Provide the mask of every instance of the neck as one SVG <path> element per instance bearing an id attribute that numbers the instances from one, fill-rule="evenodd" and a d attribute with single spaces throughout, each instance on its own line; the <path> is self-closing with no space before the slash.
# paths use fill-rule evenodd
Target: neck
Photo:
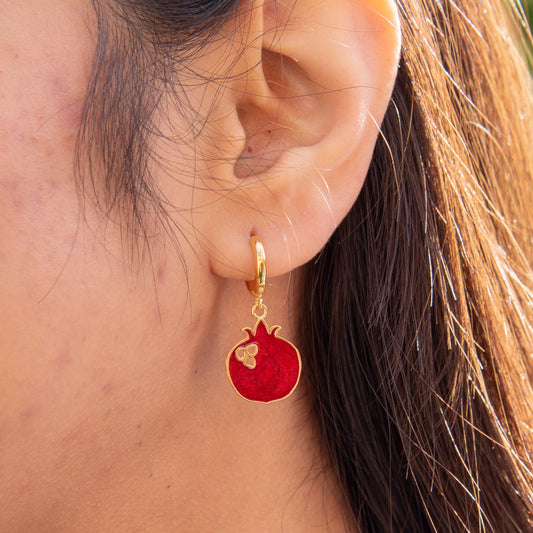
<path id="1" fill-rule="evenodd" d="M 68 530 L 75 532 L 99 530 L 122 532 L 139 530 L 152 531 L 236 532 L 283 531 L 298 532 L 346 531 L 343 525 L 344 509 L 339 489 L 332 475 L 325 471 L 323 456 L 303 381 L 288 399 L 270 404 L 250 403 L 238 396 L 227 379 L 224 362 L 225 354 L 242 336 L 241 327 L 254 326 L 249 311 L 252 302 L 240 284 L 230 283 L 217 300 L 226 303 L 218 308 L 217 302 L 202 311 L 201 320 L 191 320 L 190 343 L 182 342 L 183 352 L 172 355 L 174 366 L 153 383 L 153 394 L 148 398 L 146 393 L 129 399 L 128 409 L 136 413 L 138 405 L 150 404 L 150 415 L 124 423 L 124 412 L 111 411 L 105 437 L 97 436 L 101 443 L 97 461 L 98 471 L 88 468 L 79 473 L 77 485 L 93 487 L 82 500 L 89 503 L 80 505 L 80 498 L 75 486 L 71 488 L 73 502 L 63 501 L 57 513 L 58 523 L 49 529 L 60 530 L 68 523 Z M 270 290 L 268 325 L 282 324 L 284 337 L 294 339 L 286 303 L 286 290 L 280 287 L 280 293 Z M 96 440 L 93 434 L 85 437 L 78 435 L 77 439 Z M 227 302 L 231 302 L 233 313 L 228 313 Z"/>
<path id="2" fill-rule="evenodd" d="M 184 423 L 182 419 L 168 420 L 166 427 L 141 426 L 135 452 L 127 455 L 128 461 L 116 459 L 109 472 L 99 478 L 89 506 L 75 509 L 75 516 L 63 518 L 62 523 L 69 523 L 69 531 L 102 530 L 120 532 L 136 531 L 141 526 L 144 531 L 221 532 L 279 531 L 302 532 L 343 531 L 343 511 L 337 486 L 323 467 L 324 463 L 307 411 L 306 403 L 301 394 L 276 405 L 252 404 L 231 396 L 227 398 L 206 397 L 199 403 L 195 397 L 181 404 L 191 423 Z M 228 409 L 228 404 L 243 402 L 238 409 Z"/>

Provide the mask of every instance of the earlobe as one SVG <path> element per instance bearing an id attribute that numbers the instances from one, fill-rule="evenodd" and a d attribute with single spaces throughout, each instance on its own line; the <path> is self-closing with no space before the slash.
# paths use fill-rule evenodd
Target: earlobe
<path id="1" fill-rule="evenodd" d="M 248 15 L 247 44 L 235 67 L 241 69 L 225 86 L 230 107 L 225 116 L 231 118 L 231 129 L 242 132 L 243 138 L 233 145 L 233 154 L 224 153 L 212 174 L 217 184 L 223 179 L 228 193 L 220 196 L 201 217 L 199 230 L 208 246 L 211 268 L 217 275 L 239 279 L 249 278 L 252 268 L 248 242 L 251 234 L 259 235 L 268 251 L 271 275 L 281 275 L 305 263 L 319 251 L 355 201 L 364 180 L 382 119 L 390 98 L 399 56 L 400 32 L 395 2 L 391 0 L 331 0 L 326 3 L 318 0 L 298 0 L 287 2 L 256 1 Z"/>

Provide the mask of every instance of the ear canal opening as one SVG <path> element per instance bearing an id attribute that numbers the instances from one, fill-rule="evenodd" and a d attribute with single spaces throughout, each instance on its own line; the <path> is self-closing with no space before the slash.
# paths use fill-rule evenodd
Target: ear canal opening
<path id="1" fill-rule="evenodd" d="M 310 132 L 302 133 L 302 128 L 296 128 L 295 117 L 309 108 L 309 99 L 314 97 L 309 95 L 309 81 L 295 61 L 279 53 L 264 49 L 262 53 L 261 72 L 270 92 L 263 94 L 246 93 L 237 109 L 237 113 L 246 137 L 243 149 L 236 162 L 234 173 L 237 178 L 245 178 L 259 175 L 274 166 L 284 151 L 296 145 L 311 145 L 315 140 Z"/>
<path id="2" fill-rule="evenodd" d="M 235 164 L 235 176 L 238 178 L 245 178 L 258 175 L 265 172 L 273 166 L 278 160 L 282 152 L 284 143 L 281 143 L 282 135 L 281 131 L 283 127 L 270 118 L 259 108 L 255 106 L 243 105 L 237 110 L 239 118 L 244 129 L 246 137 L 244 147 Z"/>

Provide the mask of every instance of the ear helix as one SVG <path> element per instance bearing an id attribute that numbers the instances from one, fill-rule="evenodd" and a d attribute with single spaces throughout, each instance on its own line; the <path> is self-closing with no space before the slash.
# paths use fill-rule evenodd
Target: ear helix
<path id="1" fill-rule="evenodd" d="M 256 321 L 254 328 L 242 328 L 247 337 L 240 341 L 230 350 L 226 360 L 226 365 L 228 377 L 235 391 L 243 398 L 249 401 L 267 403 L 285 399 L 293 393 L 299 381 L 301 373 L 301 360 L 299 352 L 293 344 L 277 335 L 280 326 L 276 325 L 269 329 L 265 321 L 267 313 L 267 306 L 262 302 L 266 286 L 266 261 L 264 248 L 258 237 L 253 236 L 250 240 L 255 259 L 255 280 L 245 282 L 248 289 L 255 299 L 251 312 L 252 316 Z"/>

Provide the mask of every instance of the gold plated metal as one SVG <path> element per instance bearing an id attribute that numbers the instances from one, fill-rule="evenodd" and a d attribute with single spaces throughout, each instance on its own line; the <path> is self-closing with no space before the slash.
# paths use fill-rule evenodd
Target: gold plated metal
<path id="1" fill-rule="evenodd" d="M 248 368 L 253 370 L 256 366 L 256 362 L 255 357 L 257 354 L 259 349 L 258 345 L 253 343 L 245 347 L 239 347 L 235 349 L 236 359 L 244 364 Z"/>
<path id="2" fill-rule="evenodd" d="M 266 263 L 264 247 L 261 242 L 257 237 L 254 236 L 250 238 L 250 242 L 255 258 L 255 279 L 252 281 L 247 281 L 246 284 L 248 289 L 256 299 L 256 301 L 262 300 L 266 285 Z"/>
<path id="3" fill-rule="evenodd" d="M 279 324 L 269 328 L 264 321 L 267 315 L 267 306 L 262 302 L 266 286 L 266 272 L 265 251 L 260 239 L 254 236 L 250 238 L 250 244 L 254 255 L 255 267 L 254 281 L 246 281 L 246 285 L 255 300 L 251 310 L 252 317 L 256 319 L 255 327 L 251 328 L 246 327 L 241 330 L 246 336 L 231 349 L 226 359 L 226 369 L 229 380 L 237 394 L 248 401 L 266 403 L 282 400 L 293 393 L 299 381 L 301 372 L 301 359 L 297 348 L 290 342 L 278 336 Z"/>
<path id="4" fill-rule="evenodd" d="M 259 320 L 265 319 L 267 315 L 267 310 L 268 312 L 267 306 L 263 304 L 261 300 L 259 300 L 253 305 L 251 313 L 253 317 Z"/>

